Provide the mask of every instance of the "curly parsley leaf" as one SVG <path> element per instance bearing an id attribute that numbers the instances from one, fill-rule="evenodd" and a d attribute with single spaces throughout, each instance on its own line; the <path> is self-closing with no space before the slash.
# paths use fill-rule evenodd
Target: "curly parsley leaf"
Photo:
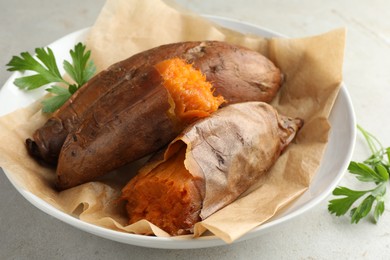
<path id="1" fill-rule="evenodd" d="M 15 79 L 14 84 L 21 89 L 30 90 L 34 89 L 53 83 L 60 83 L 65 84 L 68 88 L 64 88 L 54 85 L 46 89 L 46 90 L 54 95 L 52 96 L 42 102 L 43 106 L 42 110 L 45 112 L 53 112 L 63 105 L 77 89 L 84 85 L 94 74 L 96 70 L 94 63 L 90 60 L 90 51 L 86 51 L 86 46 L 79 42 L 70 52 L 72 63 L 65 60 L 63 64 L 64 69 L 77 84 L 72 84 L 66 81 L 61 75 L 57 66 L 55 55 L 50 48 L 35 48 L 36 59 L 29 52 L 22 52 L 20 56 L 13 56 L 11 60 L 6 66 L 8 66 L 8 71 L 18 71 L 22 72 L 27 71 L 32 71 L 37 73 L 33 75 L 23 76 Z"/>
<path id="2" fill-rule="evenodd" d="M 362 163 L 351 161 L 347 170 L 356 177 L 359 181 L 366 182 L 371 182 L 376 185 L 374 189 L 360 191 L 351 189 L 344 187 L 337 187 L 333 192 L 333 196 L 342 196 L 342 198 L 333 199 L 329 201 L 328 208 L 329 212 L 338 216 L 344 215 L 350 210 L 351 223 L 357 223 L 371 212 L 374 205 L 376 203 L 373 214 L 375 224 L 376 223 L 385 210 L 384 198 L 386 193 L 386 187 L 389 180 L 390 158 L 390 147 L 384 148 L 378 139 L 358 125 L 358 128 L 364 137 L 372 153 L 372 155 Z M 353 206 L 359 199 L 363 199 L 358 206 L 354 207 Z"/>

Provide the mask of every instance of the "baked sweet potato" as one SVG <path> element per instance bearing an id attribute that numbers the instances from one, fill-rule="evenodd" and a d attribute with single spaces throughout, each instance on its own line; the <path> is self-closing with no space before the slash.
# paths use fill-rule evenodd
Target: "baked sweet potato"
<path id="1" fill-rule="evenodd" d="M 110 90 L 88 111 L 78 129 L 67 136 L 60 153 L 57 169 L 58 180 L 56 185 L 62 190 L 89 181 L 110 171 L 142 157 L 160 148 L 173 139 L 186 125 L 199 118 L 207 116 L 216 110 L 224 100 L 221 96 L 214 96 L 212 86 L 200 72 L 182 60 L 176 59 L 171 59 L 160 62 L 140 76 L 133 78 L 128 82 Z M 130 88 L 132 95 L 127 94 Z"/>
<path id="2" fill-rule="evenodd" d="M 134 223 L 142 219 L 146 219 L 172 235 L 179 235 L 193 232 L 194 224 L 204 219 L 235 200 L 257 180 L 271 168 L 281 153 L 293 139 L 302 124 L 302 120 L 279 116 L 275 109 L 266 103 L 258 102 L 248 102 L 233 105 L 220 109 L 209 117 L 198 121 L 189 127 L 169 145 L 162 159 L 155 159 L 141 169 L 137 175 L 122 189 L 122 199 L 127 201 L 126 208 L 129 218 L 129 224 Z"/>
<path id="3" fill-rule="evenodd" d="M 164 60 L 176 57 L 183 59 L 192 64 L 196 69 L 200 69 L 207 79 L 214 86 L 216 95 L 222 95 L 228 104 L 247 101 L 271 101 L 276 94 L 282 82 L 282 77 L 280 72 L 271 61 L 257 52 L 241 47 L 218 41 L 205 41 L 201 42 L 181 42 L 160 46 L 135 55 L 111 66 L 94 77 L 81 88 L 58 110 L 52 116 L 43 127 L 37 129 L 32 138 L 26 140 L 27 149 L 32 156 L 42 162 L 52 165 L 56 165 L 63 144 L 68 134 L 77 130 L 84 121 L 90 109 L 95 106 L 99 107 L 98 103 L 101 98 L 114 89 L 123 87 L 128 88 L 126 95 L 134 95 L 133 102 L 141 102 L 143 94 L 141 90 L 135 93 L 132 89 L 135 81 L 139 81 L 154 65 Z M 114 109 L 105 111 L 94 108 L 95 113 L 100 113 L 106 116 L 115 116 Z M 148 116 L 154 111 L 149 99 L 138 110 L 150 109 Z M 168 131 L 169 125 L 160 125 L 163 131 Z M 128 132 L 128 136 L 133 136 L 140 131 Z M 113 99 L 112 103 L 116 105 L 122 101 Z M 165 98 L 161 95 L 160 99 Z"/>

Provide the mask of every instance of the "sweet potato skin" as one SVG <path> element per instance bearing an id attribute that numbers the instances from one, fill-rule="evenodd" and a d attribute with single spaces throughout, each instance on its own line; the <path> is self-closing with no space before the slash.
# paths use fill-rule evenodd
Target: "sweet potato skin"
<path id="1" fill-rule="evenodd" d="M 164 45 L 142 52 L 115 64 L 95 76 L 81 88 L 58 110 L 53 115 L 42 128 L 36 130 L 32 139 L 26 139 L 27 149 L 32 156 L 49 164 L 56 165 L 63 144 L 68 134 L 78 129 L 89 109 L 108 91 L 128 82 L 132 79 L 144 74 L 153 65 L 163 60 L 175 57 L 185 59 L 188 63 L 192 63 L 195 68 L 199 69 L 206 75 L 206 79 L 214 85 L 216 95 L 222 95 L 227 101 L 224 105 L 240 102 L 251 101 L 261 101 L 270 102 L 276 94 L 282 82 L 282 75 L 272 62 L 257 52 L 241 47 L 218 41 L 203 41 L 201 42 L 181 42 Z"/>
<path id="2" fill-rule="evenodd" d="M 57 164 L 59 153 L 66 138 L 69 133 L 77 129 L 88 109 L 94 105 L 96 101 L 110 89 L 124 83 L 129 79 L 129 75 L 127 71 L 121 68 L 120 64 L 115 64 L 115 65 L 104 71 L 98 74 L 91 79 L 81 88 L 72 95 L 71 98 L 50 117 L 43 127 L 36 130 L 33 135 L 33 140 L 29 139 L 26 140 L 27 151 L 40 162 L 54 166 Z"/>
<path id="3" fill-rule="evenodd" d="M 122 190 L 122 199 L 127 201 L 126 207 L 130 224 L 142 219 L 147 220 L 163 229 L 172 235 L 176 235 L 192 231 L 195 224 L 201 220 L 206 218 L 234 201 L 272 167 L 282 152 L 291 142 L 303 123 L 301 119 L 294 119 L 280 115 L 270 105 L 260 102 L 249 102 L 233 105 L 220 109 L 209 117 L 202 119 L 185 129 L 168 147 L 162 159 L 157 157 L 142 168 L 139 172 Z M 182 214 L 178 214 L 172 206 L 174 198 Z M 178 173 L 187 170 L 187 175 Z M 198 193 L 192 191 L 197 187 Z M 202 207 L 200 211 L 198 204 Z"/>
<path id="4" fill-rule="evenodd" d="M 168 99 L 168 93 L 162 84 L 162 79 L 157 71 L 151 68 L 146 74 L 136 77 L 121 85 L 106 92 L 90 110 L 76 131 L 71 132 L 67 137 L 62 147 L 57 167 L 57 188 L 66 189 L 91 180 L 121 166 L 147 155 L 150 151 L 154 151 L 165 145 L 168 140 L 172 140 L 182 128 L 167 112 L 171 108 Z M 131 90 L 131 95 L 125 94 Z"/>

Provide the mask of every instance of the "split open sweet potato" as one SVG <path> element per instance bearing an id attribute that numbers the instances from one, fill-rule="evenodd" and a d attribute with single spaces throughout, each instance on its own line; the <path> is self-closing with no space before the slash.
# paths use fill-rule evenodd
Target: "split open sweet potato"
<path id="1" fill-rule="evenodd" d="M 282 82 L 282 75 L 272 62 L 262 55 L 254 51 L 241 47 L 218 41 L 205 41 L 201 42 L 182 42 L 164 45 L 142 52 L 115 64 L 95 76 L 81 88 L 58 110 L 52 116 L 43 127 L 39 128 L 33 135 L 31 139 L 26 140 L 29 153 L 39 160 L 51 165 L 56 165 L 63 144 L 68 134 L 77 130 L 89 112 L 101 98 L 118 87 L 127 87 L 126 95 L 134 96 L 133 102 L 142 98 L 143 93 L 133 91 L 134 82 L 145 76 L 154 65 L 164 60 L 174 58 L 180 58 L 191 64 L 205 75 L 207 80 L 213 84 L 216 95 L 222 95 L 228 104 L 247 101 L 271 101 L 276 94 Z M 99 111 L 105 115 L 111 111 Z M 117 105 L 121 100 L 113 100 Z M 99 112 L 96 108 L 95 113 Z M 115 115 L 113 111 L 111 116 Z"/>
<path id="2" fill-rule="evenodd" d="M 253 100 L 270 102 L 276 94 L 282 82 L 282 74 L 269 59 L 254 51 L 223 42 L 207 41 L 177 43 L 161 46 L 133 56 L 128 59 L 113 65 L 93 78 L 75 93 L 65 105 L 55 112 L 45 125 L 33 134 L 33 139 L 26 140 L 27 147 L 31 155 L 49 164 L 57 165 L 58 189 L 65 189 L 94 179 L 94 178 L 158 150 L 172 140 L 189 123 L 197 119 L 208 115 L 220 106 Z M 192 112 L 183 111 L 182 115 L 189 118 L 181 119 L 177 116 L 179 104 L 172 103 L 173 93 L 169 93 L 163 82 L 169 85 L 159 69 L 163 68 L 162 62 L 174 58 L 178 58 L 202 73 L 204 78 L 194 78 L 198 85 L 190 90 L 183 88 L 183 93 L 192 93 L 192 98 L 184 98 Z M 212 99 L 209 94 L 203 101 L 214 102 L 214 106 L 209 104 L 201 109 L 191 108 L 194 104 L 196 107 L 201 100 L 195 98 L 198 94 L 194 89 L 201 89 L 212 83 Z M 207 111 L 207 106 L 213 107 L 212 111 Z"/>
<path id="3" fill-rule="evenodd" d="M 122 189 L 122 199 L 127 201 L 126 207 L 130 225 L 144 218 L 172 235 L 179 235 L 193 232 L 194 224 L 204 219 L 235 200 L 271 168 L 282 152 L 293 139 L 303 122 L 299 119 L 294 119 L 279 115 L 273 107 L 263 102 L 248 102 L 228 106 L 214 113 L 209 117 L 198 121 L 189 127 L 169 145 L 162 158 L 153 160 L 141 169 L 138 174 Z"/>
<path id="4" fill-rule="evenodd" d="M 180 59 L 175 58 L 160 62 L 140 76 L 132 79 L 128 84 L 124 84 L 110 90 L 91 108 L 76 131 L 71 132 L 66 138 L 61 150 L 58 161 L 57 172 L 58 179 L 57 184 L 60 189 L 71 187 L 89 181 L 110 171 L 142 157 L 160 148 L 175 137 L 186 125 L 200 118 L 206 117 L 218 109 L 225 100 L 220 96 L 214 96 L 212 86 L 205 78 L 199 70 L 194 69 L 191 65 Z M 130 90 L 134 95 L 128 94 Z"/>

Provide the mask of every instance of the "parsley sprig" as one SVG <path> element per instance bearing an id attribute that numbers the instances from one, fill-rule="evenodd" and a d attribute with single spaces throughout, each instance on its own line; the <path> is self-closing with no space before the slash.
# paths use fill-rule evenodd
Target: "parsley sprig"
<path id="1" fill-rule="evenodd" d="M 63 67 L 67 74 L 74 80 L 74 84 L 70 83 L 63 78 L 58 69 L 54 53 L 49 47 L 45 48 L 35 48 L 36 60 L 29 52 L 23 52 L 18 56 L 13 56 L 11 60 L 6 66 L 8 66 L 8 71 L 33 71 L 38 74 L 20 77 L 14 80 L 14 84 L 21 89 L 31 90 L 53 83 L 60 83 L 65 84 L 67 88 L 61 87 L 57 85 L 53 85 L 46 89 L 46 90 L 54 95 L 42 101 L 43 106 L 42 108 L 43 112 L 53 112 L 63 105 L 71 96 L 74 92 L 88 81 L 94 74 L 96 70 L 95 66 L 92 60 L 89 60 L 91 52 L 86 50 L 86 46 L 78 42 L 70 52 L 72 63 L 65 60 L 63 63 Z"/>
<path id="2" fill-rule="evenodd" d="M 361 219 L 366 217 L 371 211 L 375 202 L 374 213 L 373 211 L 374 222 L 377 223 L 385 208 L 384 198 L 385 198 L 387 184 L 389 180 L 390 166 L 390 147 L 384 148 L 378 139 L 358 125 L 357 127 L 366 140 L 372 155 L 363 162 L 359 162 L 351 161 L 347 170 L 352 174 L 360 181 L 374 183 L 374 188 L 360 191 L 358 190 L 354 190 L 344 187 L 338 187 L 333 191 L 333 195 L 344 197 L 335 199 L 329 201 L 328 209 L 330 213 L 339 216 L 345 215 L 350 209 L 351 223 L 358 223 Z M 361 201 L 359 205 L 355 207 L 352 206 L 361 198 Z"/>

